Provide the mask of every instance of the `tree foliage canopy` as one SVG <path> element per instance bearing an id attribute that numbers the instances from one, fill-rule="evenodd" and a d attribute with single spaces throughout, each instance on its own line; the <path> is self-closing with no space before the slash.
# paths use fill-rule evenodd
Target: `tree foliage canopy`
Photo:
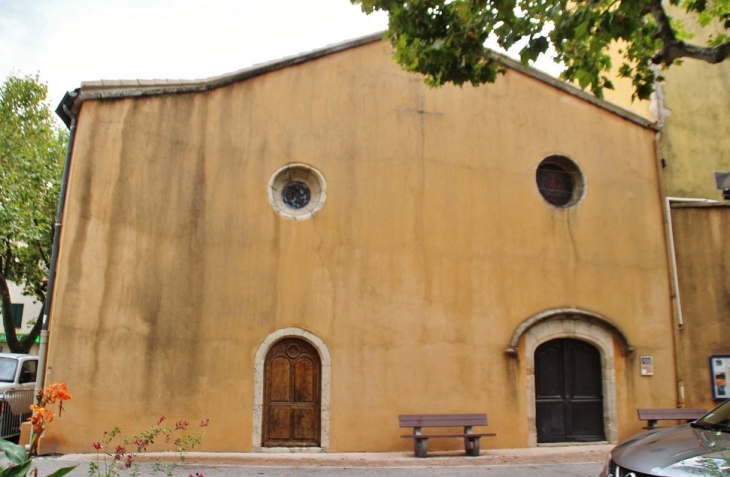
<path id="1" fill-rule="evenodd" d="M 0 294 L 2 298 L 2 316 L 8 344 L 12 352 L 27 352 L 41 330 L 40 316 L 29 335 L 21 340 L 17 339 L 12 316 L 8 280 L 24 285 L 25 293 L 44 302 L 52 246 L 54 223 L 68 133 L 54 123 L 51 111 L 46 101 L 47 87 L 35 76 L 19 77 L 9 76 L 0 88 Z"/>
<path id="2" fill-rule="evenodd" d="M 521 61 L 528 65 L 551 48 L 557 62 L 566 66 L 561 76 L 567 80 L 574 80 L 601 98 L 604 88 L 613 89 L 610 72 L 613 66 L 620 76 L 632 79 L 634 96 L 644 100 L 650 96 L 656 80 L 662 79 L 653 65 L 669 66 L 685 57 L 712 63 L 723 62 L 730 54 L 730 0 L 636 0 L 351 0 L 367 14 L 379 9 L 389 14 L 388 35 L 395 49 L 395 58 L 404 69 L 424 74 L 428 84 L 435 86 L 449 82 L 459 85 L 469 82 L 475 85 L 495 81 L 501 68 L 497 55 L 484 47 L 489 38 L 505 50 L 518 49 Z M 689 13 L 693 20 L 704 28 L 712 24 L 716 31 L 705 44 L 694 44 L 682 22 L 669 16 L 665 5 L 671 5 L 676 11 Z M 620 52 L 621 65 L 612 65 L 611 48 Z"/>

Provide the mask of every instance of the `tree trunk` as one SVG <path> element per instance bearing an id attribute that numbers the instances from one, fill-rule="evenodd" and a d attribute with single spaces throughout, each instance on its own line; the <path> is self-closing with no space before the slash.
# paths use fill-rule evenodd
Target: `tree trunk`
<path id="1" fill-rule="evenodd" d="M 42 307 L 37 320 L 29 334 L 21 339 L 18 339 L 12 314 L 12 302 L 7 278 L 4 273 L 0 270 L 0 294 L 2 298 L 2 320 L 8 346 L 10 353 L 21 353 L 25 354 L 29 353 L 35 340 L 40 334 L 42 327 L 43 307 Z"/>

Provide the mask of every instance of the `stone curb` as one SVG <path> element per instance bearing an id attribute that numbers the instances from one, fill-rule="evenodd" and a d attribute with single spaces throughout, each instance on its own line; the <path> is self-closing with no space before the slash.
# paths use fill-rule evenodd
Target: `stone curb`
<path id="1" fill-rule="evenodd" d="M 364 453 L 222 453 L 193 452 L 187 454 L 183 463 L 187 465 L 224 466 L 272 466 L 295 467 L 417 467 L 472 466 L 581 463 L 604 462 L 613 446 L 609 444 L 564 446 L 511 449 L 484 449 L 478 457 L 466 457 L 463 451 L 430 451 L 428 458 L 422 459 L 414 457 L 412 452 Z M 179 458 L 176 453 L 157 453 L 151 452 L 137 456 L 137 462 L 173 461 Z M 97 454 L 67 454 L 51 458 L 66 461 L 93 461 L 97 459 Z"/>

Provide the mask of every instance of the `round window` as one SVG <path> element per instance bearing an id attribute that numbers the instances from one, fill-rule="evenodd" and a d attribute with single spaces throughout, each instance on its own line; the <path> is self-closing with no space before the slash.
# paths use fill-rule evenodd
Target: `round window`
<path id="1" fill-rule="evenodd" d="M 309 218 L 323 206 L 326 196 L 326 186 L 323 175 L 312 167 L 302 164 L 291 164 L 281 168 L 274 173 L 270 179 L 268 191 L 269 200 L 276 212 L 285 217 L 301 220 Z"/>
<path id="2" fill-rule="evenodd" d="M 300 209 L 307 206 L 309 204 L 311 197 L 311 193 L 309 187 L 304 183 L 300 181 L 291 181 L 285 185 L 282 191 L 282 199 L 285 205 L 293 209 Z"/>
<path id="3" fill-rule="evenodd" d="M 571 207 L 581 200 L 584 194 L 585 186 L 584 176 L 576 164 L 571 160 L 564 156 L 550 156 L 542 161 L 537 167 L 536 176 L 536 183 L 539 191 L 543 198 L 549 203 L 559 208 Z"/>

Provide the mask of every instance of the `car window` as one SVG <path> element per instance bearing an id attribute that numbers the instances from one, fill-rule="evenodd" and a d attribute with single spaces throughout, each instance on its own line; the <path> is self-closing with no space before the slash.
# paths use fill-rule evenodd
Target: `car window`
<path id="1" fill-rule="evenodd" d="M 32 360 L 23 362 L 20 376 L 19 383 L 22 384 L 31 382 L 35 382 L 36 378 L 37 362 L 38 361 Z"/>
<path id="2" fill-rule="evenodd" d="M 14 382 L 18 361 L 12 358 L 0 358 L 0 382 Z"/>
<path id="3" fill-rule="evenodd" d="M 717 430 L 726 431 L 730 431 L 730 400 L 722 404 L 696 422 L 702 426 L 707 426 Z"/>

